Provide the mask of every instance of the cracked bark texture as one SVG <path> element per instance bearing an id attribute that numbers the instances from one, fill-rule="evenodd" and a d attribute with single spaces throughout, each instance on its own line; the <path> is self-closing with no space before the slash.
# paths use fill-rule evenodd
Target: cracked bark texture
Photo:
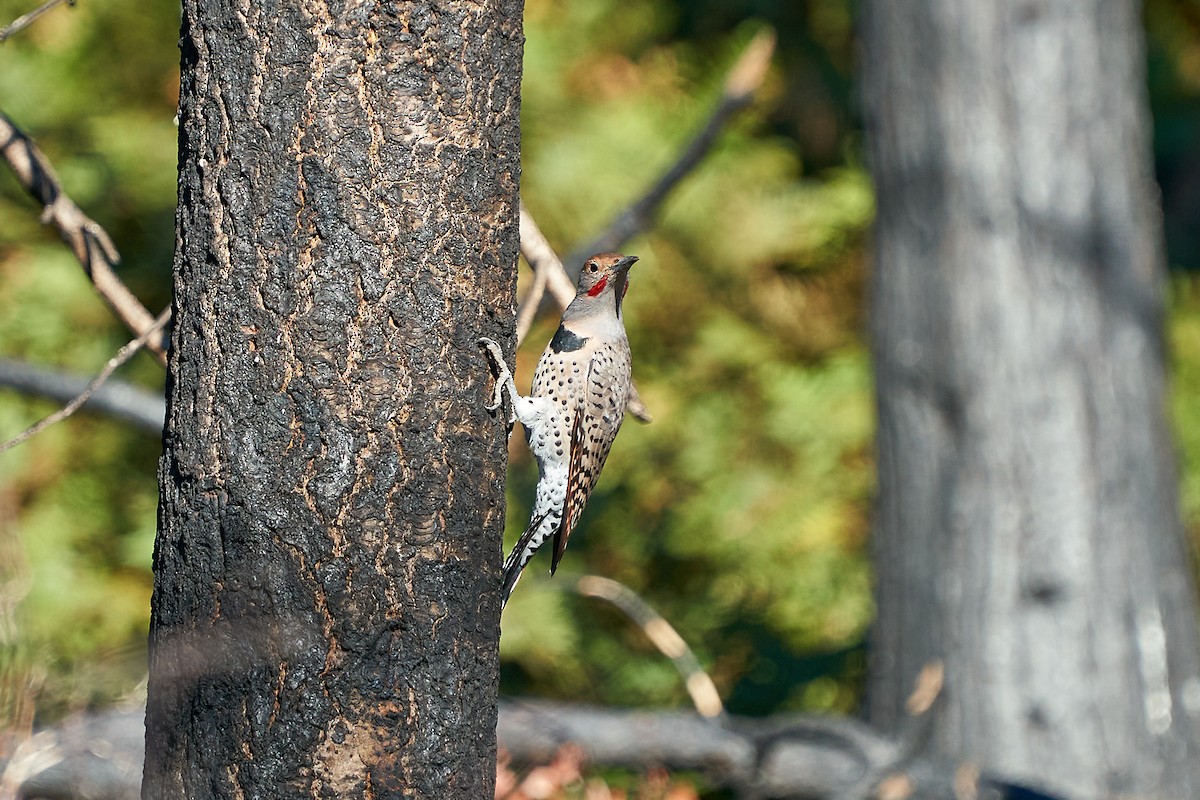
<path id="1" fill-rule="evenodd" d="M 485 334 L 512 345 L 516 265 L 522 2 L 513 0 L 383 3 L 314 0 L 262 4 L 184 0 L 181 40 L 180 169 L 175 305 L 152 618 L 144 798 L 342 797 L 491 798 L 495 774 L 499 559 L 504 516 L 505 429 L 483 409 L 492 376 L 474 340 Z"/>
<path id="2" fill-rule="evenodd" d="M 945 658 L 947 690 L 933 741 L 944 752 L 1012 778 L 1041 784 L 1070 797 L 1200 797 L 1200 656 L 1190 558 L 1177 510 L 1175 465 L 1165 413 L 1161 224 L 1151 173 L 1139 5 L 1128 0 L 1027 0 L 964 4 L 952 0 L 872 1 L 864 8 L 865 87 L 872 166 L 878 192 L 871 332 L 877 375 L 879 492 L 875 527 L 878 613 L 869 675 L 870 717 L 888 729 L 900 721 L 908 685 L 925 661 Z"/>

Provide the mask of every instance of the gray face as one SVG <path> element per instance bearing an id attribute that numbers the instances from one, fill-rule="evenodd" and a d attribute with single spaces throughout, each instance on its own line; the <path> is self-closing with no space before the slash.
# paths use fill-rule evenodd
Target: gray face
<path id="1" fill-rule="evenodd" d="M 586 261 L 581 271 L 578 286 L 579 292 L 594 298 L 610 286 L 617 291 L 618 297 L 623 293 L 626 274 L 631 266 L 638 260 L 636 256 L 625 256 L 615 253 L 604 253 L 593 256 Z"/>

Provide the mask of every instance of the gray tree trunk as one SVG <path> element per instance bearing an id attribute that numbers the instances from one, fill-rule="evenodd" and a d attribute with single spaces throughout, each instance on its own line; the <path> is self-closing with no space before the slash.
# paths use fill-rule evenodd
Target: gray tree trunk
<path id="1" fill-rule="evenodd" d="M 869 717 L 889 729 L 902 717 L 904 696 L 922 663 L 945 659 L 948 689 L 934 734 L 941 751 L 1074 797 L 1200 798 L 1200 655 L 1190 557 L 1178 515 L 1174 458 L 1165 415 L 1161 227 L 1151 173 L 1139 6 L 1127 0 L 962 3 L 954 0 L 870 1 L 865 14 L 865 88 L 872 165 L 878 192 L 871 332 L 877 373 L 879 494 L 875 528 L 878 614 L 869 679 Z"/>
<path id="2" fill-rule="evenodd" d="M 505 429 L 482 409 L 492 380 L 475 338 L 485 334 L 511 343 L 517 238 L 521 0 L 384 3 L 226 3 L 185 0 L 183 8 L 178 241 L 175 265 L 175 318 L 156 548 L 144 798 L 342 797 L 491 798 L 495 774 L 499 559 L 504 516 Z"/>

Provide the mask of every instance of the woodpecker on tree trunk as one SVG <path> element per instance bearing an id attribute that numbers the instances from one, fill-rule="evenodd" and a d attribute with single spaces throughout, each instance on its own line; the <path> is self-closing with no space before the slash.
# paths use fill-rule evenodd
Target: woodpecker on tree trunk
<path id="1" fill-rule="evenodd" d="M 605 252 L 587 259 L 580 274 L 576 296 L 564 312 L 560 326 L 539 361 L 528 398 L 519 395 L 498 343 L 488 338 L 480 339 L 494 362 L 498 373 L 490 411 L 500 408 L 506 391 L 511 404 L 509 423 L 519 419 L 539 468 L 536 498 L 529 524 L 505 562 L 502 603 L 506 603 L 526 564 L 547 540 L 554 537 L 551 574 L 556 570 L 571 533 L 596 482 L 623 419 L 631 385 L 631 355 L 622 317 L 622 301 L 628 286 L 627 273 L 638 257 Z"/>

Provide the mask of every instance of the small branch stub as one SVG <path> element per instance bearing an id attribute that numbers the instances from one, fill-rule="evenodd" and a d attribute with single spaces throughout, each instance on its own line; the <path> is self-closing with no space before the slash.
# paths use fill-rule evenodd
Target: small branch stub
<path id="1" fill-rule="evenodd" d="M 0 112 L 0 152 L 23 187 L 43 208 L 40 218 L 42 223 L 55 227 L 63 240 L 71 249 L 98 292 L 129 330 L 139 337 L 151 330 L 155 324 L 155 318 L 115 274 L 114 266 L 120 262 L 119 253 L 106 231 L 82 211 L 63 190 L 52 165 L 33 140 L 23 133 L 8 116 Z M 161 364 L 165 365 L 167 344 L 163 335 L 145 342 L 146 348 L 153 352 Z"/>
<path id="2" fill-rule="evenodd" d="M 0 445 L 0 454 L 24 442 L 53 425 L 71 416 L 103 385 L 116 369 L 125 363 L 146 345 L 147 341 L 159 333 L 172 316 L 169 308 L 162 312 L 147 331 L 121 348 L 105 365 L 102 369 L 83 391 L 60 410 L 46 417 L 20 434 Z"/>

